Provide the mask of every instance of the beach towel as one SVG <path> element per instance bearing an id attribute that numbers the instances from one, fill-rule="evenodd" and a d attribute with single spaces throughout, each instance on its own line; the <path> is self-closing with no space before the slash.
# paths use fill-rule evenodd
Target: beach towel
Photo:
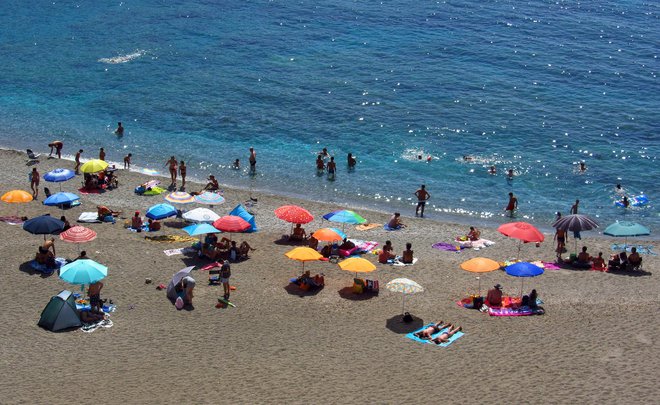
<path id="1" fill-rule="evenodd" d="M 80 329 L 82 332 L 89 333 L 93 332 L 98 329 L 101 328 L 109 328 L 113 326 L 112 320 L 108 319 L 104 319 L 106 320 L 101 320 L 94 323 L 83 324 L 83 325 Z"/>
<path id="2" fill-rule="evenodd" d="M 393 228 L 391 227 L 387 224 L 386 224 L 382 227 L 387 231 L 396 231 L 402 229 L 402 227 L 400 226 L 396 228 Z"/>
<path id="3" fill-rule="evenodd" d="M 56 270 L 65 264 L 66 264 L 66 259 L 64 258 L 56 258 L 55 261 L 56 267 L 54 268 L 49 268 L 44 264 L 40 264 L 35 260 L 33 260 L 29 263 L 31 268 L 36 271 L 43 274 L 51 274 Z"/>
<path id="4" fill-rule="evenodd" d="M 183 248 L 173 249 L 164 250 L 164 252 L 167 256 L 171 256 L 180 254 L 196 252 L 196 251 L 197 250 L 192 247 L 187 247 Z"/>
<path id="5" fill-rule="evenodd" d="M 487 309 L 490 316 L 520 316 L 543 315 L 545 311 L 541 308 L 533 308 L 528 307 L 512 308 L 491 308 Z"/>
<path id="6" fill-rule="evenodd" d="M 538 267 L 541 267 L 545 269 L 546 270 L 559 270 L 561 269 L 556 263 L 552 262 L 540 261 L 541 265 Z M 533 264 L 536 264 L 538 262 L 533 262 Z"/>
<path id="7" fill-rule="evenodd" d="M 150 232 L 148 225 L 148 224 L 141 226 L 141 232 Z M 138 229 L 132 228 L 133 227 L 129 227 L 125 229 L 127 229 L 131 231 L 132 232 L 138 232 Z"/>
<path id="8" fill-rule="evenodd" d="M 475 241 L 466 240 L 468 241 L 457 241 L 457 242 L 461 247 L 462 248 L 471 248 L 477 250 L 479 250 L 486 247 L 494 245 L 496 243 L 489 240 L 483 239 L 479 239 Z"/>
<path id="9" fill-rule="evenodd" d="M 619 252 L 624 250 L 629 253 L 634 246 L 639 254 L 644 254 L 656 256 L 657 254 L 652 250 L 654 246 L 634 245 L 616 244 L 612 244 L 610 248 L 614 251 L 619 251 Z"/>
<path id="10" fill-rule="evenodd" d="M 412 263 L 405 263 L 401 262 L 399 257 L 397 257 L 391 264 L 395 266 L 410 266 L 414 265 L 417 261 L 418 259 L 414 257 Z M 389 264 L 389 261 L 388 262 Z"/>
<path id="11" fill-rule="evenodd" d="M 464 332 L 460 331 L 457 332 L 452 336 L 448 339 L 448 341 L 440 344 L 436 344 L 429 340 L 419 338 L 414 334 L 422 331 L 427 328 L 435 324 L 431 323 L 413 332 L 406 334 L 405 337 L 414 341 L 425 344 L 430 344 L 434 346 L 445 347 L 449 346 L 452 343 L 464 335 Z M 443 328 L 438 332 L 431 335 L 433 340 L 435 338 L 444 332 L 448 330 L 448 328 Z"/>
<path id="12" fill-rule="evenodd" d="M 0 221 L 4 222 L 11 225 L 19 225 L 23 223 L 24 222 L 20 217 L 14 216 L 0 216 Z"/>
<path id="13" fill-rule="evenodd" d="M 84 212 L 82 213 L 81 213 L 77 221 L 79 222 L 88 223 L 99 223 L 103 222 L 99 220 L 97 212 Z"/>
<path id="14" fill-rule="evenodd" d="M 381 225 L 382 224 L 372 223 L 364 223 L 366 224 L 361 224 L 356 226 L 355 229 L 360 231 L 364 231 L 380 227 Z"/>
<path id="15" fill-rule="evenodd" d="M 431 247 L 440 250 L 447 251 L 460 252 L 460 250 L 466 248 L 464 247 L 456 244 L 442 242 L 434 243 Z"/>
<path id="16" fill-rule="evenodd" d="M 168 190 L 155 186 L 150 189 L 145 190 L 142 194 L 142 195 L 147 196 L 159 195 Z"/>
<path id="17" fill-rule="evenodd" d="M 375 241 L 366 241 L 354 239 L 350 239 L 355 245 L 359 252 L 369 253 L 370 252 L 377 247 L 379 243 Z"/>
<path id="18" fill-rule="evenodd" d="M 150 241 L 157 242 L 167 243 L 184 242 L 195 242 L 199 240 L 193 237 L 176 235 L 159 235 L 157 236 L 145 236 L 145 239 Z"/>
<path id="19" fill-rule="evenodd" d="M 85 195 L 90 194 L 97 194 L 104 193 L 105 191 L 105 187 L 104 185 L 102 189 L 94 188 L 96 189 L 87 189 L 83 187 L 79 188 L 78 190 L 80 193 Z"/>

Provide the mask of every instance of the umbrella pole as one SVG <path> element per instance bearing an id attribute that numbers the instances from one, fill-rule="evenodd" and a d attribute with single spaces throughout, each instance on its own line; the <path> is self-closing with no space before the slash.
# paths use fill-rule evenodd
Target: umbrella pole
<path id="1" fill-rule="evenodd" d="M 521 299 L 523 296 L 523 290 L 524 282 L 524 278 L 525 277 L 521 278 Z"/>
<path id="2" fill-rule="evenodd" d="M 520 255 L 522 243 L 522 240 L 519 241 L 517 259 L 520 260 Z"/>
<path id="3" fill-rule="evenodd" d="M 407 294 L 403 293 L 402 298 L 402 315 L 405 315 L 405 295 Z"/>
<path id="4" fill-rule="evenodd" d="M 480 289 L 480 283 L 481 285 L 480 277 L 477 277 L 478 281 L 478 292 L 479 296 L 481 296 Z"/>

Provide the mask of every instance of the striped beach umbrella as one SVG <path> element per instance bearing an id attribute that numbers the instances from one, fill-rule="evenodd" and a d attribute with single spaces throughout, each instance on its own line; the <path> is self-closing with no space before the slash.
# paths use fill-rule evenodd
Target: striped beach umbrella
<path id="1" fill-rule="evenodd" d="M 208 191 L 193 197 L 197 203 L 204 204 L 212 206 L 213 205 L 217 205 L 221 204 L 226 200 L 220 194 L 209 192 Z"/>
<path id="2" fill-rule="evenodd" d="M 189 204 L 195 202 L 195 198 L 187 192 L 176 191 L 169 194 L 165 196 L 165 200 L 171 203 L 180 204 Z"/>
<path id="3" fill-rule="evenodd" d="M 94 240 L 97 236 L 96 232 L 88 228 L 81 226 L 74 226 L 63 232 L 60 235 L 60 239 L 64 241 L 78 244 Z"/>

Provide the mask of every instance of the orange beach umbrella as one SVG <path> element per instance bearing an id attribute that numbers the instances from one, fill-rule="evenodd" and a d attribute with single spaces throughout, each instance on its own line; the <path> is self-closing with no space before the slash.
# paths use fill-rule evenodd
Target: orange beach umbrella
<path id="1" fill-rule="evenodd" d="M 463 270 L 475 273 L 482 273 L 494 271 L 500 268 L 500 264 L 496 261 L 491 259 L 481 257 L 477 257 L 463 262 L 460 266 Z M 478 290 L 480 296 L 480 277 L 477 277 L 479 284 Z"/>
<path id="2" fill-rule="evenodd" d="M 314 249 L 307 247 L 297 247 L 285 253 L 285 256 L 291 259 L 296 260 L 302 262 L 302 271 L 304 274 L 304 265 L 306 261 L 316 261 L 320 260 L 323 256 L 318 252 Z"/>
<path id="3" fill-rule="evenodd" d="M 7 203 L 12 203 L 16 204 L 25 203 L 29 202 L 33 200 L 33 198 L 31 194 L 25 191 L 21 190 L 11 190 L 0 197 L 1 200 Z M 18 205 L 16 208 L 16 217 L 18 217 Z"/>

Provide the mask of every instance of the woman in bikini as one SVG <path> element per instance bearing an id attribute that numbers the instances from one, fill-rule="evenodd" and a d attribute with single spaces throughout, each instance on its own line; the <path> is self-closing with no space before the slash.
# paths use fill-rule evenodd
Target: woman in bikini
<path id="1" fill-rule="evenodd" d="M 442 320 L 437 323 L 426 328 L 420 331 L 415 333 L 414 335 L 421 339 L 431 340 L 432 339 L 432 335 L 437 333 L 444 328 L 451 325 L 444 324 Z"/>
<path id="2" fill-rule="evenodd" d="M 440 344 L 448 342 L 451 337 L 456 333 L 462 330 L 462 327 L 456 327 L 449 323 L 448 328 L 448 329 L 432 340 L 433 343 Z"/>
<path id="3" fill-rule="evenodd" d="M 179 172 L 182 180 L 182 184 L 181 188 L 182 190 L 185 189 L 186 175 L 187 168 L 184 161 L 182 159 L 179 164 Z"/>
<path id="4" fill-rule="evenodd" d="M 165 166 L 169 166 L 169 170 L 171 177 L 171 185 L 176 185 L 177 171 L 177 167 L 178 165 L 175 156 L 171 156 L 171 158 L 166 162 Z"/>

